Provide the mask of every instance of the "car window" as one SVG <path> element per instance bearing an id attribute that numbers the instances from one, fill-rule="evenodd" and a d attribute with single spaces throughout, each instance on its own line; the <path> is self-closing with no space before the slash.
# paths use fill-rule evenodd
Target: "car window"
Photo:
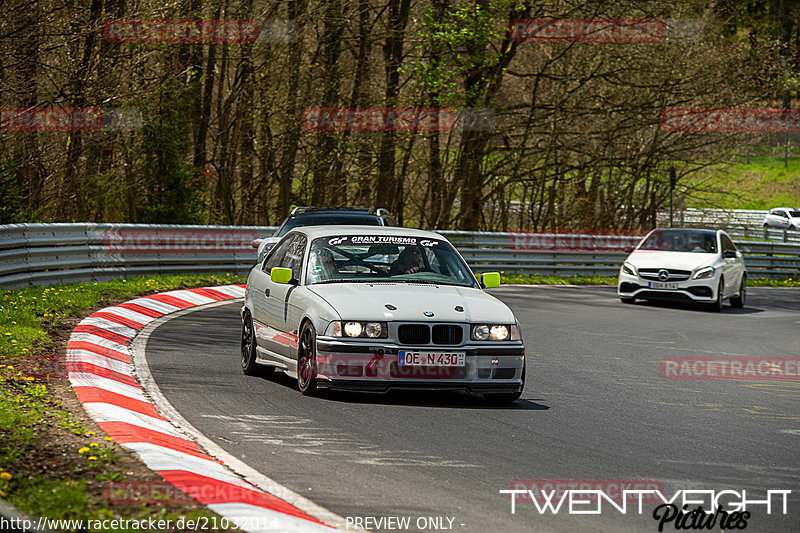
<path id="1" fill-rule="evenodd" d="M 263 268 L 264 272 L 270 273 L 272 268 L 280 266 L 287 249 L 291 243 L 291 239 L 287 239 L 275 246 L 265 260 Z"/>
<path id="2" fill-rule="evenodd" d="M 290 240 L 285 253 L 281 261 L 280 266 L 286 268 L 290 268 L 293 274 L 292 275 L 293 279 L 298 280 L 300 279 L 300 274 L 307 238 L 303 235 L 296 235 Z"/>
<path id="3" fill-rule="evenodd" d="M 728 236 L 723 234 L 721 237 L 722 242 L 723 250 L 736 250 L 736 247 Z"/>

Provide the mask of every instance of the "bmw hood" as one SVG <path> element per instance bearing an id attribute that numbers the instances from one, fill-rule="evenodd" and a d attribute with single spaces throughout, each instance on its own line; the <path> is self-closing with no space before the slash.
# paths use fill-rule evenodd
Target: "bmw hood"
<path id="1" fill-rule="evenodd" d="M 309 290 L 327 301 L 344 320 L 409 321 L 492 323 L 514 324 L 515 320 L 512 312 L 505 304 L 480 289 L 454 286 L 405 283 L 333 283 L 308 286 Z M 458 311 L 455 307 L 461 307 L 464 311 Z M 426 317 L 425 312 L 434 314 Z M 387 305 L 396 308 L 391 310 Z"/>
<path id="2" fill-rule="evenodd" d="M 651 251 L 635 251 L 628 256 L 626 261 L 632 264 L 637 268 L 661 268 L 692 271 L 696 269 L 709 265 L 714 265 L 718 257 L 718 254 L 707 253 L 685 252 Z"/>

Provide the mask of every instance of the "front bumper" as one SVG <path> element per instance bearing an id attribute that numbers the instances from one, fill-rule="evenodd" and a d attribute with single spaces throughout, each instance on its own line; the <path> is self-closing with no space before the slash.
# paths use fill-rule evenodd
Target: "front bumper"
<path id="1" fill-rule="evenodd" d="M 322 388 L 383 392 L 395 389 L 414 390 L 464 390 L 477 394 L 521 391 L 524 384 L 523 375 L 525 360 L 524 346 L 520 343 L 508 343 L 485 345 L 444 346 L 440 345 L 410 346 L 393 344 L 357 343 L 344 341 L 340 338 L 317 337 L 317 385 Z M 399 354 L 400 350 L 449 353 L 454 352 L 465 352 L 465 366 L 399 366 Z"/>
<path id="2" fill-rule="evenodd" d="M 636 298 L 648 300 L 660 300 L 711 303 L 716 301 L 719 281 L 718 274 L 706 279 L 690 279 L 674 282 L 678 285 L 676 289 L 667 289 L 654 286 L 654 281 L 631 275 L 620 271 L 618 285 L 618 295 L 623 298 Z"/>

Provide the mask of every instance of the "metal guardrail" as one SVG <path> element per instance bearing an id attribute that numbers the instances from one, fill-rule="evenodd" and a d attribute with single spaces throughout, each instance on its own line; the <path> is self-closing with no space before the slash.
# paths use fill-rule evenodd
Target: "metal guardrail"
<path id="1" fill-rule="evenodd" d="M 84 281 L 105 281 L 134 275 L 225 272 L 245 274 L 253 264 L 256 250 L 251 244 L 253 238 L 272 234 L 276 227 L 238 226 L 197 226 L 118 224 L 15 224 L 0 226 L 0 286 L 8 288 L 30 285 L 48 285 Z"/>
<path id="2" fill-rule="evenodd" d="M 0 226 L 0 287 L 11 288 L 33 285 L 49 285 L 85 281 L 105 281 L 135 275 L 178 273 L 247 273 L 254 263 L 256 251 L 251 239 L 272 235 L 274 226 L 199 226 L 108 224 L 17 224 Z M 615 276 L 627 252 L 642 236 L 634 235 L 609 235 L 441 231 L 458 249 L 474 271 L 500 270 L 508 273 Z M 754 277 L 780 278 L 800 275 L 800 244 L 737 240 L 736 244 L 742 250 L 749 273 Z"/>
<path id="3" fill-rule="evenodd" d="M 642 235 L 536 234 L 514 233 L 441 231 L 458 249 L 473 270 L 481 271 L 500 270 L 510 273 L 517 273 L 570 276 L 577 275 L 616 276 L 623 260 Z M 800 275 L 800 244 L 734 240 L 735 244 L 743 253 L 748 273 L 751 277 L 769 278 L 776 279 Z"/>

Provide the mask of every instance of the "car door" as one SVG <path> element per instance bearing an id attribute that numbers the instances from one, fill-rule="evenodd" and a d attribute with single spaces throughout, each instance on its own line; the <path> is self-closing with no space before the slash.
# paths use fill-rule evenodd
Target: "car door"
<path id="1" fill-rule="evenodd" d="M 261 269 L 254 271 L 248 281 L 253 292 L 253 316 L 257 345 L 269 353 L 265 354 L 272 360 L 276 360 L 274 356 L 276 354 L 275 337 L 277 332 L 275 328 L 274 319 L 270 319 L 270 310 L 273 305 L 271 294 L 274 285 L 270 279 L 271 268 L 281 266 L 287 250 L 291 244 L 291 240 L 285 239 L 272 250 L 265 259 Z"/>
<path id="2" fill-rule="evenodd" d="M 744 270 L 743 259 L 740 252 L 736 248 L 729 236 L 725 234 L 721 234 L 722 248 L 723 273 L 725 286 L 724 294 L 728 295 L 737 292 L 743 270 Z M 729 258 L 725 257 L 726 252 L 730 250 L 735 253 L 737 257 Z"/>
<path id="3" fill-rule="evenodd" d="M 281 356 L 289 359 L 293 358 L 297 347 L 297 336 L 292 327 L 293 318 L 297 316 L 298 309 L 290 304 L 291 294 L 299 285 L 307 241 L 306 236 L 298 233 L 292 236 L 278 266 L 292 270 L 292 281 L 288 284 L 275 283 L 270 280 L 268 281 L 269 295 L 266 300 L 267 306 L 266 322 L 274 332 L 272 339 L 272 350 Z"/>
<path id="4" fill-rule="evenodd" d="M 789 225 L 789 217 L 788 213 L 784 210 L 777 210 L 776 212 L 778 224 L 781 228 L 787 228 Z"/>

